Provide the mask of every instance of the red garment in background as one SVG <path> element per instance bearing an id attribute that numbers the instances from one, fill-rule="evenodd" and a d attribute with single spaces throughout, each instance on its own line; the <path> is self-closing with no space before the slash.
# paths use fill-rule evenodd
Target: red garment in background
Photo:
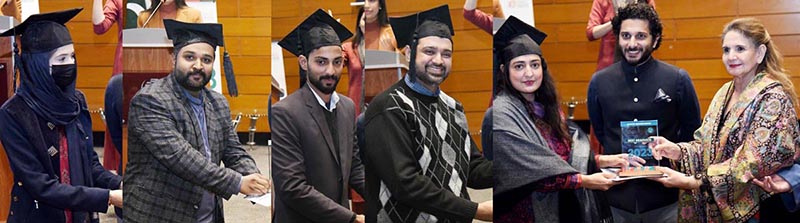
<path id="1" fill-rule="evenodd" d="M 112 74 L 121 74 L 123 69 L 122 68 L 122 40 L 123 22 L 122 4 L 122 0 L 107 0 L 105 5 L 103 9 L 103 13 L 106 18 L 99 24 L 93 25 L 94 32 L 99 35 L 103 34 L 110 30 L 113 24 L 116 23 L 118 31 L 117 33 L 118 37 L 118 42 L 116 47 L 114 61 L 113 70 Z"/>
<path id="2" fill-rule="evenodd" d="M 464 18 L 480 28 L 481 29 L 490 34 L 492 34 L 493 24 L 493 20 L 492 15 L 486 13 L 476 8 L 477 9 L 469 10 L 464 9 L 463 14 Z"/>
<path id="3" fill-rule="evenodd" d="M 349 79 L 347 96 L 354 102 L 355 108 L 355 114 L 357 117 L 360 113 L 361 109 L 360 102 L 361 104 L 361 98 L 363 75 L 363 66 L 357 49 L 353 49 L 352 46 L 353 46 L 352 42 L 345 42 L 342 46 L 347 68 L 348 70 Z"/>

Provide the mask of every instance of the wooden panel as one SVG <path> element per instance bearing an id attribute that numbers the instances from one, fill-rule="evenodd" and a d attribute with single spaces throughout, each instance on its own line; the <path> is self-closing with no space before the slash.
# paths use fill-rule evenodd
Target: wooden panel
<path id="1" fill-rule="evenodd" d="M 575 42 L 571 43 L 566 43 L 542 44 L 542 50 L 548 63 L 559 62 L 596 62 L 597 57 L 597 53 L 599 50 L 599 43 L 595 42 Z"/>
<path id="2" fill-rule="evenodd" d="M 587 23 L 583 22 L 584 23 L 571 23 L 559 24 L 555 30 L 554 34 L 556 38 L 553 39 L 558 42 L 582 42 L 587 41 L 586 35 L 586 31 Z M 549 38 L 546 42 L 550 42 Z"/>
<path id="3" fill-rule="evenodd" d="M 739 13 L 742 15 L 756 15 L 760 14 L 783 13 L 795 13 L 800 12 L 800 1 L 794 0 L 739 0 L 738 3 Z"/>
<path id="4" fill-rule="evenodd" d="M 695 39 L 662 41 L 662 46 L 654 52 L 655 57 L 663 60 L 678 59 L 704 59 L 721 58 L 721 42 L 719 38 L 713 38 L 711 39 Z"/>
<path id="5" fill-rule="evenodd" d="M 271 76 L 261 75 L 249 76 L 251 75 L 237 75 L 236 78 L 237 83 L 238 91 L 240 95 L 269 95 L 271 88 Z M 222 81 L 223 85 L 223 94 L 227 95 L 227 84 L 226 80 L 223 75 Z"/>
<path id="6" fill-rule="evenodd" d="M 485 71 L 472 71 L 470 72 L 460 72 L 456 74 L 452 74 L 445 80 L 441 86 L 441 90 L 449 94 L 456 92 L 486 92 L 488 95 L 492 88 L 492 74 Z"/>
<path id="7" fill-rule="evenodd" d="M 258 36 L 262 37 L 271 35 L 271 19 L 262 17 L 248 18 L 243 18 L 219 18 L 219 22 L 223 24 L 223 31 L 225 36 Z M 256 27 L 265 27 L 263 28 L 254 28 Z"/>
<path id="8" fill-rule="evenodd" d="M 80 89 L 87 88 L 106 88 L 107 82 L 111 77 L 113 68 L 105 66 L 103 67 L 96 67 L 78 66 L 78 75 L 76 81 L 76 88 Z"/>
<path id="9" fill-rule="evenodd" d="M 679 60 L 673 64 L 687 71 L 692 79 L 692 80 L 705 79 L 719 79 L 732 78 L 727 72 L 723 63 L 720 59 L 704 59 L 700 60 Z"/>
<path id="10" fill-rule="evenodd" d="M 797 22 L 800 21 L 800 13 L 796 13 L 792 14 L 772 15 L 767 15 L 753 16 L 762 21 L 770 34 L 774 36 L 777 35 L 795 35 L 800 34 L 800 26 L 797 25 Z"/>
<path id="11" fill-rule="evenodd" d="M 676 28 L 677 33 L 676 38 L 682 39 L 693 38 L 720 38 L 724 25 L 731 21 L 735 17 L 719 17 L 715 18 L 705 18 L 701 19 L 681 20 L 675 20 Z"/>
<path id="12" fill-rule="evenodd" d="M 800 35 L 792 35 L 790 36 L 773 36 L 772 40 L 778 47 L 783 56 L 800 56 Z"/>
<path id="13" fill-rule="evenodd" d="M 263 0 L 239 0 L 239 15 L 243 17 L 262 17 L 272 11 L 272 4 L 265 3 Z"/>
<path id="14" fill-rule="evenodd" d="M 91 43 L 107 43 L 116 44 L 118 41 L 118 30 L 116 25 L 113 25 L 105 34 L 99 35 L 95 34 L 93 30 L 93 24 L 88 21 L 84 22 L 78 21 L 73 22 L 69 22 L 67 25 L 74 43 L 78 44 Z"/>
<path id="15" fill-rule="evenodd" d="M 269 57 L 265 56 L 231 56 L 231 60 L 234 65 L 236 75 L 262 75 L 269 74 L 271 67 L 270 68 L 271 61 Z M 269 50 L 268 48 L 264 50 Z"/>
<path id="16" fill-rule="evenodd" d="M 455 50 L 453 54 L 453 65 L 452 69 L 454 74 L 460 71 L 472 71 L 483 70 L 489 73 L 491 72 L 492 62 L 493 60 L 491 51 L 487 50 L 460 51 L 459 51 Z"/>
<path id="17" fill-rule="evenodd" d="M 0 199 L 0 215 L 3 223 L 6 221 L 10 210 L 11 194 L 12 187 L 14 186 L 14 178 L 7 155 L 3 146 L 0 142 L 0 180 Z"/>
<path id="18" fill-rule="evenodd" d="M 552 63 L 548 61 L 548 68 L 555 81 L 560 82 L 583 81 L 590 81 L 594 73 L 597 66 L 595 62 L 568 63 Z"/>
<path id="19" fill-rule="evenodd" d="M 270 46 L 270 38 L 266 37 L 229 37 L 225 38 L 225 42 L 228 52 L 232 55 L 241 56 L 239 55 L 254 56 L 267 56 L 271 53 L 267 50 Z"/>
<path id="20" fill-rule="evenodd" d="M 225 1 L 225 4 L 217 4 L 217 16 L 220 17 L 235 17 L 238 15 L 240 6 L 240 2 L 241 1 L 238 0 L 234 1 Z M 270 11 L 266 11 L 264 12 L 268 12 Z"/>
<path id="21" fill-rule="evenodd" d="M 737 5 L 735 0 L 711 1 L 678 0 L 673 0 L 666 2 L 657 2 L 657 12 L 662 19 L 677 18 L 697 18 L 710 17 L 733 16 L 737 14 Z"/>
<path id="22" fill-rule="evenodd" d="M 492 46 L 492 36 L 484 31 L 480 29 L 475 29 L 471 30 L 467 30 L 457 33 L 457 35 L 453 36 L 453 41 L 454 45 L 453 48 L 455 52 L 458 52 L 472 50 L 483 50 L 487 52 L 491 52 Z"/>
<path id="23" fill-rule="evenodd" d="M 74 44 L 77 59 L 77 63 L 81 65 L 98 66 L 108 66 L 113 65 L 114 59 L 114 53 L 116 49 L 116 43 L 111 44 Z M 103 56 L 97 56 L 99 55 L 105 55 Z"/>
<path id="24" fill-rule="evenodd" d="M 91 22 L 91 15 L 92 1 L 78 0 L 44 0 L 39 2 L 39 11 L 42 13 L 57 11 L 79 7 L 83 7 L 85 9 L 70 21 L 74 22 L 77 21 Z M 92 26 L 90 26 L 86 29 L 91 33 Z"/>
<path id="25" fill-rule="evenodd" d="M 293 17 L 302 16 L 299 10 L 300 9 L 300 5 L 297 0 L 273 0 L 271 5 L 272 11 L 271 11 L 273 19 L 280 18 Z"/>
<path id="26" fill-rule="evenodd" d="M 536 24 L 563 23 L 587 23 L 592 3 L 564 3 L 566 4 L 538 5 L 534 6 L 535 14 L 534 12 Z"/>
<path id="27" fill-rule="evenodd" d="M 800 57 L 794 56 L 796 57 L 785 57 L 783 62 L 785 69 L 787 69 L 792 75 L 792 76 L 796 77 L 800 76 Z"/>
<path id="28" fill-rule="evenodd" d="M 447 92 L 447 94 L 461 102 L 464 107 L 465 111 L 485 111 L 488 107 L 491 100 L 491 94 L 484 92 L 455 92 L 453 93 Z"/>

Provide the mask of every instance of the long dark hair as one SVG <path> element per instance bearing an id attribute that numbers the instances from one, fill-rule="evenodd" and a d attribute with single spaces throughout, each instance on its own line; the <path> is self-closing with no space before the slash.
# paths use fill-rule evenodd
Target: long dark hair
<path id="1" fill-rule="evenodd" d="M 555 136 L 570 143 L 572 142 L 568 132 L 566 123 L 561 115 L 560 100 L 553 77 L 549 73 L 544 57 L 540 55 L 543 73 L 541 86 L 534 92 L 534 97 L 537 102 L 542 104 L 545 111 L 542 121 L 548 125 L 552 129 Z M 524 98 L 521 92 L 514 88 L 510 81 L 509 62 L 514 58 L 508 58 L 500 62 L 504 69 L 498 69 L 500 73 L 497 84 L 498 92 L 506 92 L 519 100 L 523 103 L 530 118 L 535 121 L 538 119 L 534 114 L 534 106 Z"/>
<path id="2" fill-rule="evenodd" d="M 385 0 L 379 0 L 379 9 L 377 17 L 380 27 L 389 26 L 388 10 L 387 9 Z"/>
<path id="3" fill-rule="evenodd" d="M 151 4 L 150 7 L 144 12 L 148 12 L 152 13 L 155 8 L 159 3 L 162 0 L 151 0 Z M 175 0 L 174 5 L 175 3 L 176 9 L 179 9 L 183 7 L 187 7 L 187 5 L 185 2 L 185 0 Z"/>
<path id="4" fill-rule="evenodd" d="M 351 48 L 356 51 L 358 47 L 364 39 L 364 34 L 360 28 L 360 22 L 363 16 L 364 12 L 364 8 L 362 7 L 361 7 L 358 12 L 358 13 L 355 26 L 356 27 L 355 36 L 353 40 L 352 41 Z"/>

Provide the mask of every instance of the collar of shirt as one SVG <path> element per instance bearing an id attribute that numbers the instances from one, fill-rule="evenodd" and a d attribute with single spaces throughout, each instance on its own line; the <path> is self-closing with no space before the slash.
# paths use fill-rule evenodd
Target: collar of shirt
<path id="1" fill-rule="evenodd" d="M 183 92 L 186 97 L 191 104 L 196 105 L 202 105 L 203 101 L 203 96 L 202 91 L 199 95 L 199 97 L 195 97 L 189 93 L 189 91 L 185 89 L 183 89 Z"/>
<path id="2" fill-rule="evenodd" d="M 410 75 L 406 74 L 404 78 L 404 80 L 407 86 L 408 86 L 414 91 L 423 95 L 433 97 L 438 97 L 440 92 L 439 88 L 434 92 L 432 92 L 423 86 L 417 81 L 413 82 L 411 82 L 410 77 Z"/>
<path id="3" fill-rule="evenodd" d="M 336 105 L 340 99 L 338 95 L 334 90 L 331 95 L 331 99 L 329 105 L 325 105 L 325 103 L 321 97 L 313 90 L 311 86 L 309 86 L 309 89 L 313 94 L 317 100 L 320 105 L 324 107 L 327 111 L 332 112 L 336 107 Z"/>
<path id="4" fill-rule="evenodd" d="M 621 61 L 622 65 L 623 72 L 627 75 L 636 75 L 647 72 L 649 68 L 653 67 L 653 63 L 654 65 L 656 60 L 652 55 L 644 62 L 636 65 L 632 65 L 623 60 Z"/>

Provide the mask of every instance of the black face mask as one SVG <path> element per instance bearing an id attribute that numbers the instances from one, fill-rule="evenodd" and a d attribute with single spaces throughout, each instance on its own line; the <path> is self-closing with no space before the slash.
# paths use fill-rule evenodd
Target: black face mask
<path id="1" fill-rule="evenodd" d="M 51 65 L 52 72 L 52 76 L 57 86 L 63 89 L 71 84 L 75 81 L 77 74 L 77 64 L 68 64 L 64 65 Z"/>

